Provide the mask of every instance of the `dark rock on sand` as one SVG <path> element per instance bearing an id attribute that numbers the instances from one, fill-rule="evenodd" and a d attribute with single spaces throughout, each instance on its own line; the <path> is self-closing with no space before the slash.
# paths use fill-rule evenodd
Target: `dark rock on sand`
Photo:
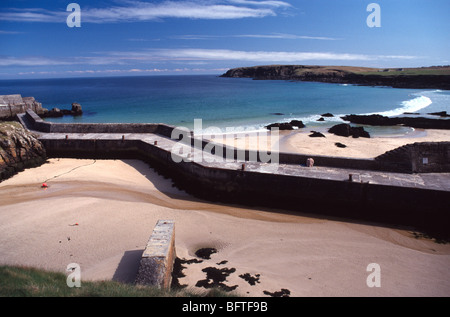
<path id="1" fill-rule="evenodd" d="M 348 124 L 342 123 L 344 124 L 339 124 L 334 126 L 329 129 L 329 132 L 339 136 L 341 136 L 347 137 L 351 136 L 355 138 L 361 137 L 370 138 L 370 134 L 366 131 L 365 131 L 363 127 L 353 127 Z"/>
<path id="2" fill-rule="evenodd" d="M 312 133 L 308 136 L 311 137 L 324 137 L 326 136 L 321 133 L 316 131 L 311 131 Z"/>
<path id="3" fill-rule="evenodd" d="M 216 253 L 217 253 L 217 249 L 213 248 L 202 248 L 198 250 L 195 253 L 196 256 L 203 259 L 210 259 L 211 254 Z"/>
<path id="4" fill-rule="evenodd" d="M 260 280 L 260 274 L 255 274 L 255 276 L 250 275 L 252 274 L 246 273 L 238 276 L 240 277 L 247 281 L 249 284 L 253 286 L 254 285 L 257 283 L 260 283 L 259 278 Z"/>
<path id="5" fill-rule="evenodd" d="M 199 287 L 210 288 L 217 287 L 225 291 L 231 291 L 237 288 L 239 285 L 229 286 L 223 283 L 230 274 L 235 272 L 237 270 L 234 268 L 229 269 L 227 268 L 219 269 L 212 267 L 208 267 L 201 270 L 207 274 L 206 279 L 197 281 L 196 286 Z"/>
<path id="6" fill-rule="evenodd" d="M 339 142 L 336 142 L 335 145 L 340 148 L 346 148 L 347 146 L 346 145 Z"/>
<path id="7" fill-rule="evenodd" d="M 290 293 L 291 292 L 287 289 L 282 289 L 279 291 L 273 292 L 263 291 L 264 294 L 267 295 L 274 297 L 289 297 Z"/>
<path id="8" fill-rule="evenodd" d="M 304 128 L 305 126 L 302 121 L 298 120 L 291 120 L 293 121 L 282 123 L 274 123 L 267 126 L 265 127 L 270 130 L 272 128 L 277 128 L 280 130 L 294 130 L 294 127 L 300 128 Z"/>

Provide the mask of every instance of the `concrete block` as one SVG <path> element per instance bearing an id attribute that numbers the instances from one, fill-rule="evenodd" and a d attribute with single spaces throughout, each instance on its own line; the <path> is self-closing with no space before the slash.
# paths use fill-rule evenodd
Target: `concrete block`
<path id="1" fill-rule="evenodd" d="M 136 279 L 136 284 L 155 286 L 159 288 L 170 288 L 172 277 L 173 264 L 176 256 L 175 247 L 175 224 L 173 220 L 159 220 L 154 229 L 141 258 L 140 265 Z"/>

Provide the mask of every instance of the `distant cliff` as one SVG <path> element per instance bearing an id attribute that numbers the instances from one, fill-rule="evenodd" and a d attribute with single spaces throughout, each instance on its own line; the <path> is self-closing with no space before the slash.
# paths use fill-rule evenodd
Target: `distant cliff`
<path id="1" fill-rule="evenodd" d="M 439 89 L 450 90 L 450 66 L 442 66 L 415 68 L 400 68 L 386 69 L 359 67 L 335 66 L 316 66 L 294 65 L 267 65 L 265 66 L 241 67 L 228 70 L 228 71 L 220 77 L 247 78 L 251 78 L 259 80 L 292 80 L 333 83 L 362 85 L 367 86 L 389 86 L 397 88 L 432 89 Z"/>
<path id="2" fill-rule="evenodd" d="M 8 178 L 25 168 L 37 166 L 45 162 L 46 158 L 46 152 L 42 143 L 31 133 L 27 130 L 23 128 L 21 124 L 17 122 L 0 122 L 0 181 Z"/>

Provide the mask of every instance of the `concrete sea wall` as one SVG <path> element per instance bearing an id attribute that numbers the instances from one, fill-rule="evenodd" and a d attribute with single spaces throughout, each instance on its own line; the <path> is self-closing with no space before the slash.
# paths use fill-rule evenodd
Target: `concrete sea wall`
<path id="1" fill-rule="evenodd" d="M 284 173 L 273 173 L 241 168 L 242 162 L 226 164 L 209 164 L 184 159 L 171 152 L 171 146 L 161 144 L 175 141 L 169 139 L 174 127 L 157 124 L 131 126 L 126 124 L 108 125 L 63 125 L 44 122 L 36 117 L 32 112 L 28 112 L 24 121 L 47 132 L 64 131 L 78 132 L 93 131 L 100 137 L 88 139 L 71 135 L 67 138 L 47 136 L 40 138 L 45 147 L 49 157 L 133 158 L 144 160 L 160 172 L 173 180 L 175 185 L 197 197 L 213 202 L 239 204 L 269 208 L 273 210 L 292 210 L 319 216 L 344 218 L 350 221 L 374 221 L 388 225 L 401 225 L 414 227 L 441 235 L 449 235 L 450 216 L 448 210 L 450 199 L 450 191 L 433 188 L 405 186 L 387 182 L 382 184 L 354 181 L 350 181 L 346 178 L 324 178 Z M 343 167 L 348 167 L 375 170 L 380 167 L 375 160 L 360 160 L 324 158 L 323 161 L 314 157 L 316 164 L 321 163 Z M 154 141 L 124 136 L 129 131 L 137 132 L 150 131 L 160 138 L 156 145 Z M 280 154 L 280 163 L 292 163 L 296 164 L 307 157 L 299 155 Z M 425 153 L 429 146 L 419 146 L 417 153 Z M 391 163 L 387 154 L 383 161 Z M 391 168 L 396 164 L 388 164 L 387 168 Z M 448 150 L 448 144 L 441 148 Z M 449 153 L 443 149 L 441 153 Z M 258 163 L 246 162 L 250 165 Z M 244 154 L 251 156 L 248 152 Z"/>

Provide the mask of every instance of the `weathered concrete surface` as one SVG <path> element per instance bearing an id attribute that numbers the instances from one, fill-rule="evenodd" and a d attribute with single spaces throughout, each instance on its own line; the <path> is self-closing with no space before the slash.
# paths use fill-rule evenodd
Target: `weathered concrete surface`
<path id="1" fill-rule="evenodd" d="M 175 246 L 175 222 L 172 220 L 159 220 L 154 229 L 141 258 L 140 265 L 136 279 L 136 284 L 155 286 L 159 288 L 170 288 L 173 266 L 176 255 Z"/>

